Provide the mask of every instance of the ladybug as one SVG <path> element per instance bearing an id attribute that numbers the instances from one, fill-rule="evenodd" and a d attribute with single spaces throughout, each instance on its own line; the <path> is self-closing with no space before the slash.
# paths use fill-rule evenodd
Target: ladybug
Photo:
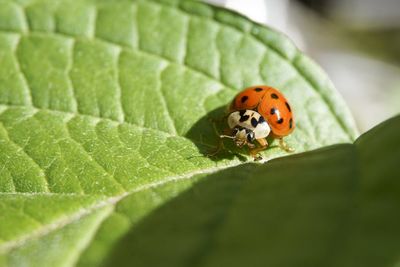
<path id="1" fill-rule="evenodd" d="M 253 86 L 245 89 L 236 96 L 228 108 L 228 113 L 239 110 L 245 110 L 249 109 L 258 111 L 267 121 L 271 128 L 272 133 L 275 138 L 281 138 L 290 134 L 295 128 L 291 107 L 284 95 L 275 88 L 268 86 Z"/>
<path id="2" fill-rule="evenodd" d="M 295 126 L 291 107 L 287 100 L 281 92 L 274 88 L 269 86 L 253 86 L 245 89 L 236 96 L 228 107 L 227 112 L 227 120 L 229 128 L 224 131 L 228 134 L 220 135 L 220 138 L 228 138 L 233 139 L 236 146 L 241 147 L 247 145 L 250 149 L 250 153 L 256 161 L 262 159 L 258 153 L 268 147 L 266 138 L 270 135 L 274 138 L 279 139 L 279 143 L 281 148 L 288 152 L 294 151 L 283 141 L 283 137 L 287 136 L 294 130 Z M 254 143 L 256 140 L 259 145 L 258 148 Z"/>

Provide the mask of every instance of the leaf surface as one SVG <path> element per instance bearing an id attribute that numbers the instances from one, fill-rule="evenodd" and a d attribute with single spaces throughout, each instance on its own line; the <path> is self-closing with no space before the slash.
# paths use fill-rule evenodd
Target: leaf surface
<path id="1" fill-rule="evenodd" d="M 208 116 L 225 105 L 244 87 L 256 84 L 268 84 L 280 88 L 290 100 L 295 112 L 298 129 L 286 140 L 298 153 L 336 143 L 352 142 L 358 134 L 350 113 L 324 73 L 283 35 L 231 12 L 196 2 L 176 1 L 122 1 L 110 3 L 106 1 L 38 0 L 0 0 L 0 179 L 1 216 L 0 225 L 0 263 L 19 265 L 29 261 L 32 266 L 47 264 L 40 260 L 45 252 L 49 266 L 61 264 L 68 266 L 79 262 L 94 265 L 102 259 L 96 255 L 100 250 L 105 256 L 114 244 L 129 228 L 159 206 L 192 186 L 197 177 L 243 163 L 243 158 L 231 153 L 226 157 L 211 159 L 204 156 L 204 152 L 214 148 L 217 140 Z M 268 159 L 286 155 L 274 145 L 263 154 Z M 52 250 L 42 250 L 51 244 Z"/>

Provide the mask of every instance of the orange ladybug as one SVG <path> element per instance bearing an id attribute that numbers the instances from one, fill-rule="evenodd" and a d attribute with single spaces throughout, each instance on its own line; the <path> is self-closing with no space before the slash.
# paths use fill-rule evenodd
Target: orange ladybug
<path id="1" fill-rule="evenodd" d="M 281 148 L 288 152 L 294 151 L 283 141 L 283 137 L 287 136 L 294 130 L 295 126 L 291 107 L 287 100 L 282 93 L 273 87 L 260 85 L 246 88 L 235 97 L 229 106 L 227 116 L 229 128 L 225 130 L 226 134 L 219 136 L 222 138 L 228 138 L 233 139 L 235 144 L 240 147 L 246 145 L 250 148 L 250 153 L 256 161 L 261 159 L 259 152 L 269 147 L 266 138 L 269 134 L 274 138 L 279 139 L 279 143 Z M 256 140 L 258 144 L 258 148 L 254 143 Z M 219 147 L 223 146 L 222 141 Z"/>

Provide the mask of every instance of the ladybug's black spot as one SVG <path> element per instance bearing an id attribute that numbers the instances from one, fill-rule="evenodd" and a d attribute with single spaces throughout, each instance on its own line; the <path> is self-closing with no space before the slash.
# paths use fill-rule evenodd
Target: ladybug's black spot
<path id="1" fill-rule="evenodd" d="M 274 99 L 278 99 L 279 98 L 277 94 L 273 93 L 272 92 L 271 97 Z"/>
<path id="2" fill-rule="evenodd" d="M 291 111 L 291 107 L 290 106 L 286 101 L 285 104 L 286 106 L 289 111 L 290 113 Z"/>
<path id="3" fill-rule="evenodd" d="M 274 115 L 276 113 L 276 109 L 275 108 L 271 108 L 270 113 L 272 115 Z"/>
<path id="4" fill-rule="evenodd" d="M 289 121 L 289 128 L 291 129 L 293 125 L 293 121 L 292 117 Z"/>
<path id="5" fill-rule="evenodd" d="M 258 122 L 258 123 L 262 123 L 266 121 L 265 120 L 263 116 L 260 116 Z"/>
<path id="6" fill-rule="evenodd" d="M 262 88 L 255 88 L 254 91 L 259 92 L 263 90 Z"/>
<path id="7" fill-rule="evenodd" d="M 250 116 L 248 115 L 244 115 L 243 117 L 242 115 L 239 121 L 242 122 L 247 121 L 248 120 Z"/>
<path id="8" fill-rule="evenodd" d="M 239 113 L 239 114 L 241 117 L 245 114 L 246 110 L 241 110 Z"/>
<path id="9" fill-rule="evenodd" d="M 248 100 L 248 96 L 243 96 L 241 99 L 241 103 L 243 103 L 247 101 Z"/>
<path id="10" fill-rule="evenodd" d="M 258 123 L 257 119 L 254 118 L 254 116 L 251 120 L 251 123 L 253 127 L 256 127 Z"/>
<path id="11" fill-rule="evenodd" d="M 277 121 L 278 124 L 282 124 L 284 120 L 285 119 L 281 118 Z"/>

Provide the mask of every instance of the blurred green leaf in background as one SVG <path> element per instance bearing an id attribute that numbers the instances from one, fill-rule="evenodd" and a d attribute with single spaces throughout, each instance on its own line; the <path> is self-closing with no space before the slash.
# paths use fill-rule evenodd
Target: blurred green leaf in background
<path id="1" fill-rule="evenodd" d="M 276 182 L 292 186 L 288 200 L 302 206 L 295 192 L 308 188 L 301 178 L 294 184 L 288 176 L 279 179 L 281 170 L 296 169 L 299 177 L 316 184 L 315 191 L 304 192 L 305 202 L 300 211 L 309 211 L 315 227 L 328 220 L 312 208 L 313 197 L 322 207 L 332 205 L 340 215 L 353 182 L 344 178 L 359 169 L 344 165 L 336 171 L 343 174 L 337 182 L 333 173 L 323 186 L 314 176 L 341 162 L 350 163 L 357 150 L 351 144 L 358 135 L 351 114 L 323 71 L 304 55 L 282 34 L 228 11 L 197 2 L 152 0 L 140 1 L 0 0 L 0 266 L 97 266 L 113 255 L 123 242 L 130 242 L 132 231 L 139 242 L 132 245 L 140 257 L 126 257 L 125 250 L 121 250 L 123 263 L 133 265 L 147 264 L 151 246 L 151 260 L 161 260 L 168 256 L 160 265 L 175 264 L 203 265 L 208 262 L 202 255 L 215 250 L 216 263 L 230 264 L 229 254 L 237 254 L 235 243 L 249 242 L 246 229 L 235 231 L 238 239 L 228 243 L 222 256 L 214 240 L 223 218 L 250 176 L 267 175 L 276 172 Z M 236 155 L 212 159 L 204 156 L 204 150 L 213 148 L 218 142 L 211 125 L 204 119 L 228 103 L 241 88 L 255 84 L 267 84 L 280 88 L 290 101 L 296 114 L 297 130 L 286 140 L 299 153 L 339 143 L 348 144 L 324 149 L 333 152 L 332 162 L 320 151 L 299 155 L 253 168 Z M 265 247 L 255 239 L 254 244 L 260 245 L 253 255 L 255 261 L 263 262 L 267 251 L 274 247 L 275 264 L 280 265 L 279 241 L 298 240 L 304 234 L 301 225 L 274 235 Z M 264 183 L 249 201 L 269 196 L 273 202 L 271 215 L 280 217 L 278 210 L 290 209 L 290 202 L 278 203 L 279 189 Z M 196 206 L 204 204 L 190 198 L 199 186 L 199 198 L 208 201 L 209 208 L 204 209 L 193 217 Z M 273 146 L 262 155 L 267 159 L 287 155 Z M 316 259 L 326 259 L 325 246 L 319 245 L 313 253 Z M 321 230 L 327 237 L 322 236 L 314 242 L 329 242 L 328 225 L 321 224 Z M 279 219 L 260 211 L 259 219 L 269 219 L 271 224 L 280 224 Z M 161 216 L 169 207 L 177 203 L 176 214 L 168 218 Z M 172 247 L 164 239 L 184 229 Z M 233 170 L 223 170 L 235 166 L 233 179 L 218 178 Z M 192 222 L 183 228 L 173 222 L 191 218 Z M 144 236 L 152 226 L 159 226 L 148 238 Z M 258 237 L 270 238 L 260 231 Z M 356 255 L 349 250 L 349 259 Z M 281 168 L 274 167 L 280 164 L 288 164 Z M 296 259 L 295 253 L 286 257 Z M 259 183 L 269 182 L 260 178 Z"/>

